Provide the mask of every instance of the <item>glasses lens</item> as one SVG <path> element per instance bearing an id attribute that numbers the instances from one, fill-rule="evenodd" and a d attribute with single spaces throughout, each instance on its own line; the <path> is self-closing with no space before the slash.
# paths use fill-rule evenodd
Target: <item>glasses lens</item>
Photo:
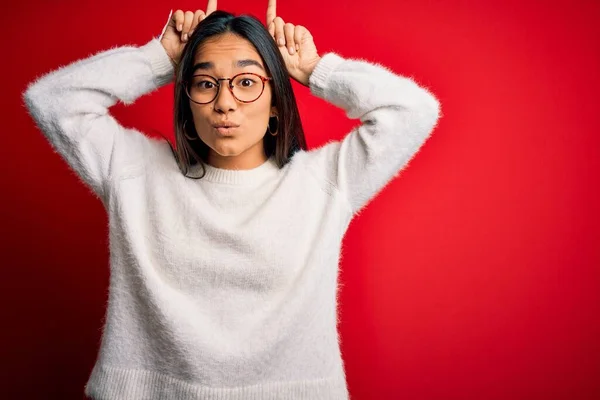
<path id="1" fill-rule="evenodd" d="M 263 90 L 264 84 L 262 80 L 258 76 L 251 74 L 240 74 L 233 78 L 232 84 L 233 88 L 233 93 L 238 100 L 245 102 L 250 102 L 256 100 L 261 94 Z"/>
<path id="2" fill-rule="evenodd" d="M 196 102 L 201 103 L 208 103 L 212 101 L 216 96 L 218 92 L 218 82 L 210 76 L 202 75 L 193 76 L 187 88 L 188 94 L 191 99 Z"/>

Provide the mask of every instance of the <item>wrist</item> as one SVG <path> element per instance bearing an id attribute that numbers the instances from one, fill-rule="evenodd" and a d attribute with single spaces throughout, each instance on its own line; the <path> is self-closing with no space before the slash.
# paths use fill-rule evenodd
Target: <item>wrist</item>
<path id="1" fill-rule="evenodd" d="M 177 67 L 177 66 L 179 63 L 179 61 L 174 58 L 167 49 L 167 48 L 163 42 L 163 40 L 160 41 L 160 42 L 165 52 L 169 58 L 173 67 Z"/>
<path id="2" fill-rule="evenodd" d="M 322 58 L 318 56 L 304 69 L 303 74 L 305 78 L 302 83 L 307 87 L 309 87 L 309 83 L 310 77 L 312 74 L 317 65 L 321 59 Z"/>
<path id="3" fill-rule="evenodd" d="M 170 55 L 169 58 L 173 67 L 176 68 L 178 66 L 178 62 L 176 62 Z"/>

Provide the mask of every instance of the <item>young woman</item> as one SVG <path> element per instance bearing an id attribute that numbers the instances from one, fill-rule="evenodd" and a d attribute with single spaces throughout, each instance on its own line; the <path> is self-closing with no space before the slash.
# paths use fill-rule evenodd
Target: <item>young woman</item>
<path id="1" fill-rule="evenodd" d="M 108 307 L 100 351 L 85 391 L 93 399 L 311 399 L 348 399 L 348 393 L 337 331 L 337 280 L 341 241 L 352 218 L 409 162 L 432 132 L 440 113 L 437 99 L 409 78 L 395 75 L 384 67 L 330 53 L 319 56 L 309 30 L 275 18 L 274 1 L 268 9 L 268 30 L 256 18 L 216 11 L 216 1 L 210 0 L 206 12 L 175 12 L 160 36 L 139 47 L 124 46 L 99 53 L 54 71 L 33 82 L 23 95 L 30 114 L 53 146 L 105 205 L 110 220 L 110 286 Z M 166 141 L 151 139 L 137 130 L 120 126 L 108 111 L 118 100 L 127 104 L 175 80 L 175 150 Z M 312 93 L 344 109 L 350 118 L 360 119 L 361 124 L 342 139 L 308 151 L 289 77 L 309 87 Z"/>

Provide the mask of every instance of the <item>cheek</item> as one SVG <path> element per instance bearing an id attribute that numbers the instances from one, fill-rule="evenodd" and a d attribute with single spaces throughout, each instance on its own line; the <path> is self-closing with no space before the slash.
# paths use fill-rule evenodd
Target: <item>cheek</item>
<path id="1" fill-rule="evenodd" d="M 252 107 L 248 107 L 244 114 L 244 118 L 250 121 L 255 124 L 260 122 L 264 120 L 265 124 L 269 117 L 270 111 L 270 105 L 267 101 L 263 104 L 252 104 Z"/>
<path id="2" fill-rule="evenodd" d="M 192 105 L 191 108 L 193 117 L 195 124 L 199 128 L 204 128 L 210 125 L 210 117 L 212 110 L 209 106 L 204 106 Z"/>
<path id="3" fill-rule="evenodd" d="M 247 104 L 246 110 L 244 110 L 244 117 L 247 121 L 253 125 L 253 128 L 260 130 L 265 129 L 269 119 L 271 110 L 271 97 L 270 92 L 265 91 L 265 92 L 258 100 L 253 103 Z"/>
<path id="4" fill-rule="evenodd" d="M 202 140 L 206 143 L 210 142 L 211 138 L 210 132 L 212 131 L 212 127 L 210 123 L 210 118 L 211 110 L 209 107 L 193 105 L 191 107 L 194 124 L 197 134 Z"/>

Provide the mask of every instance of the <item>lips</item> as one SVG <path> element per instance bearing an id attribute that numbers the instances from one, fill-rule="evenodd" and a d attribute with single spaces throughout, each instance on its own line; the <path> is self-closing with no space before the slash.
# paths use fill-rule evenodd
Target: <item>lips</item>
<path id="1" fill-rule="evenodd" d="M 215 128 L 234 128 L 239 127 L 239 125 L 228 122 L 222 122 L 224 123 L 219 123 L 213 124 L 211 125 Z"/>
<path id="2" fill-rule="evenodd" d="M 220 136 L 231 136 L 237 128 L 237 126 L 219 126 L 215 127 L 216 132 L 217 131 Z"/>
<path id="3" fill-rule="evenodd" d="M 235 129 L 236 129 L 240 126 L 238 125 L 228 121 L 223 121 L 225 122 L 220 122 L 213 124 L 211 124 L 212 126 L 218 134 L 220 136 L 232 136 Z"/>

